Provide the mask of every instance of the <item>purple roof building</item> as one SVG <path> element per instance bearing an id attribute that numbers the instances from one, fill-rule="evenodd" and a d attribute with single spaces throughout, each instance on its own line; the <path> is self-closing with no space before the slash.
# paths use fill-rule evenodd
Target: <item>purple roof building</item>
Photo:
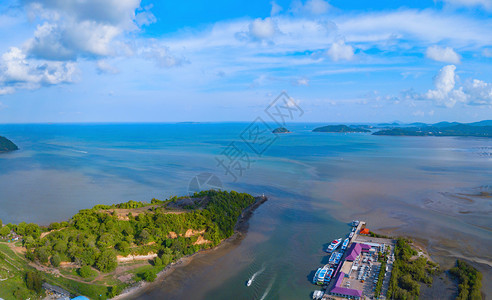
<path id="1" fill-rule="evenodd" d="M 343 297 L 350 299 L 361 299 L 362 297 L 362 291 L 354 289 L 346 288 L 345 288 L 341 286 L 345 275 L 343 272 L 339 272 L 337 276 L 336 277 L 334 286 L 333 286 L 329 292 L 331 295 Z"/>

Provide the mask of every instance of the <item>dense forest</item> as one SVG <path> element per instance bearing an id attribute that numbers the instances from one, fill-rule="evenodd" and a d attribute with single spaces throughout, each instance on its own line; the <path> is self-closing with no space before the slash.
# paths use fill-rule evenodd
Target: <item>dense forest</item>
<path id="1" fill-rule="evenodd" d="M 98 205 L 90 209 L 81 210 L 68 221 L 50 224 L 48 228 L 43 228 L 34 223 L 7 224 L 0 232 L 1 237 L 14 234 L 22 236 L 22 243 L 26 250 L 25 258 L 30 261 L 49 267 L 59 267 L 62 262 L 68 262 L 79 267 L 76 274 L 82 278 L 94 278 L 95 274 L 113 272 L 118 267 L 117 256 L 157 254 L 152 263 L 156 268 L 148 268 L 140 274 L 135 275 L 141 279 L 151 281 L 156 278 L 156 273 L 170 263 L 186 255 L 192 254 L 200 250 L 213 247 L 232 235 L 236 224 L 244 209 L 255 203 L 256 199 L 250 194 L 212 190 L 196 193 L 191 197 L 176 197 L 163 201 L 154 199 L 149 203 L 131 201 L 115 205 Z M 203 243 L 196 243 L 199 236 Z M 108 293 L 119 293 L 108 289 Z M 200 234 L 185 234 L 189 232 Z"/>
<path id="2" fill-rule="evenodd" d="M 387 299 L 417 299 L 420 294 L 420 283 L 432 284 L 432 275 L 440 271 L 436 263 L 434 263 L 421 256 L 416 257 L 418 253 L 410 246 L 409 241 L 403 238 L 398 238 L 395 248 L 395 260 L 393 267 L 387 295 Z"/>
<path id="3" fill-rule="evenodd" d="M 314 132 L 326 132 L 347 133 L 367 133 L 371 131 L 360 127 L 356 127 L 344 125 L 326 125 L 328 126 L 319 127 L 312 130 Z"/>
<path id="4" fill-rule="evenodd" d="M 477 270 L 465 262 L 461 260 L 457 260 L 456 266 L 451 269 L 450 272 L 458 281 L 459 285 L 458 287 L 459 291 L 458 297 L 455 299 L 460 300 L 480 300 L 482 299 L 480 290 L 482 285 L 481 282 L 482 278 L 482 274 Z"/>
<path id="5" fill-rule="evenodd" d="M 410 127 L 399 127 L 377 131 L 372 135 L 381 135 L 404 136 L 464 136 L 487 137 L 492 137 L 492 126 L 475 126 L 463 124 L 456 125 L 448 126 L 444 127 L 434 126 Z"/>

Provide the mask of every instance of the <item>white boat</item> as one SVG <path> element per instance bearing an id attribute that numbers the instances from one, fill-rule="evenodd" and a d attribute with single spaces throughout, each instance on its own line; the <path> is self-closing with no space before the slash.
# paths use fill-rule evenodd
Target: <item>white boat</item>
<path id="1" fill-rule="evenodd" d="M 324 292 L 320 290 L 317 290 L 313 292 L 313 296 L 312 299 L 315 300 L 322 299 L 322 298 L 324 294 Z"/>
<path id="2" fill-rule="evenodd" d="M 249 279 L 247 282 L 247 284 L 246 284 L 248 287 L 251 286 L 251 285 L 253 281 L 253 279 Z"/>
<path id="3" fill-rule="evenodd" d="M 342 246 L 342 248 L 340 249 L 344 250 L 346 249 L 349 243 L 350 239 L 348 238 L 346 238 L 343 243 Z"/>
<path id="4" fill-rule="evenodd" d="M 317 282 L 315 282 L 319 285 L 321 285 L 325 284 L 325 279 L 329 270 L 330 266 L 331 265 L 327 264 L 320 270 L 318 275 L 317 278 Z"/>
<path id="5" fill-rule="evenodd" d="M 314 275 L 312 283 L 315 284 L 316 284 L 317 280 L 318 282 L 318 277 L 320 272 L 322 269 L 323 268 L 318 268 Z"/>
<path id="6" fill-rule="evenodd" d="M 352 239 L 353 235 L 354 237 L 354 232 L 351 232 L 349 235 L 349 239 Z"/>
<path id="7" fill-rule="evenodd" d="M 340 237 L 339 239 L 333 240 L 329 246 L 328 247 L 326 251 L 326 252 L 330 253 L 332 252 L 340 246 L 342 240 Z"/>
<path id="8" fill-rule="evenodd" d="M 353 220 L 352 223 L 353 226 L 358 226 L 360 221 L 358 220 Z"/>

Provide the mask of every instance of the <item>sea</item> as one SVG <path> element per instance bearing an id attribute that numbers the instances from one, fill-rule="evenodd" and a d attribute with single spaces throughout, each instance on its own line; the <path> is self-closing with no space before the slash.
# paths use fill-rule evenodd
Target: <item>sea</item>
<path id="1" fill-rule="evenodd" d="M 175 195 L 187 195 L 202 189 L 217 188 L 266 196 L 270 199 L 253 213 L 246 236 L 217 250 L 197 257 L 185 266 L 176 268 L 170 275 L 150 285 L 131 298 L 149 299 L 308 299 L 317 288 L 310 283 L 315 270 L 327 261 L 327 254 L 323 251 L 333 239 L 346 236 L 350 230 L 348 223 L 354 219 L 365 220 L 371 230 L 395 236 L 407 236 L 426 247 L 433 259 L 445 267 L 451 267 L 457 258 L 465 259 L 484 272 L 483 290 L 488 296 L 492 296 L 492 217 L 492 139 L 469 137 L 423 137 L 377 136 L 366 133 L 314 133 L 311 129 L 326 124 L 306 123 L 285 124 L 291 133 L 273 135 L 274 124 L 240 122 L 234 123 L 92 124 L 0 124 L 0 135 L 7 137 L 19 146 L 19 151 L 0 154 L 0 219 L 5 223 L 33 222 L 45 225 L 66 220 L 80 210 L 99 204 L 122 203 L 130 200 L 150 202 L 152 198 L 165 199 Z M 252 284 L 247 287 L 246 282 L 253 277 Z"/>

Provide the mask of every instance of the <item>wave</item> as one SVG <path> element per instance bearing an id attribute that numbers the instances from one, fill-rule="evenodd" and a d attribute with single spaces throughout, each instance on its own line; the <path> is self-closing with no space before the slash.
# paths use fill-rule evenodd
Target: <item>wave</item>
<path id="1" fill-rule="evenodd" d="M 77 150 L 71 149 L 71 151 L 79 153 L 87 154 L 88 152 L 87 151 Z"/>

